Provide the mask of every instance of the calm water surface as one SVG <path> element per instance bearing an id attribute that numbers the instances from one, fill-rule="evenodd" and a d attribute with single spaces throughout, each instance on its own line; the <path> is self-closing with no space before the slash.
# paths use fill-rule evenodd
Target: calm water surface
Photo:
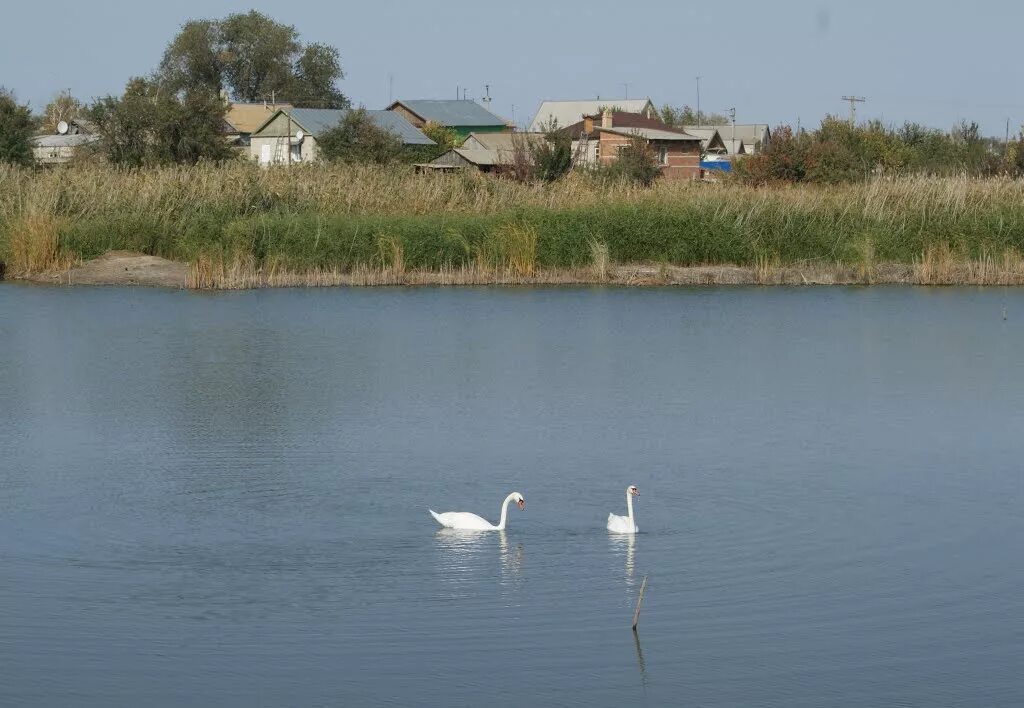
<path id="1" fill-rule="evenodd" d="M 1024 292 L 995 289 L 303 290 L 210 295 L 132 289 L 46 289 L 5 285 L 0 286 L 0 704 L 16 706 L 217 706 L 396 705 L 1004 706 L 1024 704 Z M 525 493 L 526 511 L 511 510 L 508 532 L 468 537 L 438 533 L 426 510 L 469 510 L 497 519 L 500 500 L 513 489 Z M 608 512 L 624 513 L 624 488 L 633 482 L 641 488 L 636 539 L 610 538 L 603 528 Z M 628 625 L 643 575 L 651 576 L 637 642 Z"/>

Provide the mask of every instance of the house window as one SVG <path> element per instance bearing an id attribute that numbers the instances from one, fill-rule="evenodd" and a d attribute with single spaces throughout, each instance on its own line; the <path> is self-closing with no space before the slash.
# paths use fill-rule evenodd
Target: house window
<path id="1" fill-rule="evenodd" d="M 302 158 L 301 153 L 301 143 L 296 144 L 292 144 L 290 148 L 291 152 L 291 162 L 301 162 Z"/>
<path id="2" fill-rule="evenodd" d="M 594 149 L 594 162 L 599 164 L 600 160 L 600 144 L 595 142 Z"/>
<path id="3" fill-rule="evenodd" d="M 658 163 L 663 166 L 667 166 L 669 163 L 669 151 L 667 146 L 661 146 L 657 148 Z"/>

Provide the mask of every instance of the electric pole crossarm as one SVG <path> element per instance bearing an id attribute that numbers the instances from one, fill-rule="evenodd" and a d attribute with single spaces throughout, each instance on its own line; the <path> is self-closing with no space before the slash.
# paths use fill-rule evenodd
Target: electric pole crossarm
<path id="1" fill-rule="evenodd" d="M 866 102 L 866 98 L 852 95 L 844 96 L 841 99 L 850 103 L 850 125 L 856 125 L 856 104 Z"/>

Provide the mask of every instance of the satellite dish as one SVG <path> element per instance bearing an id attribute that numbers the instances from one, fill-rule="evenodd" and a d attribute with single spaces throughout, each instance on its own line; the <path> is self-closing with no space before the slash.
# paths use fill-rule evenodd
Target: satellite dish
<path id="1" fill-rule="evenodd" d="M 300 142 L 304 139 L 305 135 L 303 131 L 302 130 L 298 130 L 295 135 L 296 142 Z"/>
<path id="2" fill-rule="evenodd" d="M 66 135 L 69 130 L 69 125 L 66 121 L 62 120 L 57 124 L 57 130 L 58 134 L 62 135 Z"/>

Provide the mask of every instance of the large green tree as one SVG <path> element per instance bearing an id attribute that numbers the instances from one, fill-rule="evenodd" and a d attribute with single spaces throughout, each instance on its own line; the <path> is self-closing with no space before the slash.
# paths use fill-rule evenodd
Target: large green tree
<path id="1" fill-rule="evenodd" d="M 221 20 L 198 20 L 187 22 L 166 49 L 158 71 L 161 83 L 172 91 L 206 91 L 216 94 L 225 89 L 235 100 L 253 102 L 274 99 L 306 107 L 343 108 L 350 104 L 335 84 L 344 77 L 337 48 L 317 43 L 303 44 L 294 26 L 281 24 L 257 11 L 229 15 Z"/>
<path id="2" fill-rule="evenodd" d="M 4 162 L 22 165 L 31 165 L 33 160 L 30 139 L 34 133 L 36 122 L 28 106 L 19 104 L 12 93 L 0 87 L 0 162 Z"/>
<path id="3" fill-rule="evenodd" d="M 103 152 L 110 162 L 130 166 L 144 166 L 176 163 L 193 164 L 203 160 L 219 161 L 231 158 L 232 152 L 225 139 L 222 128 L 226 106 L 217 96 L 204 91 L 183 91 L 175 93 L 165 90 L 155 80 L 137 78 L 130 80 L 122 97 L 107 97 L 97 100 L 89 109 L 89 116 L 97 123 Z"/>

